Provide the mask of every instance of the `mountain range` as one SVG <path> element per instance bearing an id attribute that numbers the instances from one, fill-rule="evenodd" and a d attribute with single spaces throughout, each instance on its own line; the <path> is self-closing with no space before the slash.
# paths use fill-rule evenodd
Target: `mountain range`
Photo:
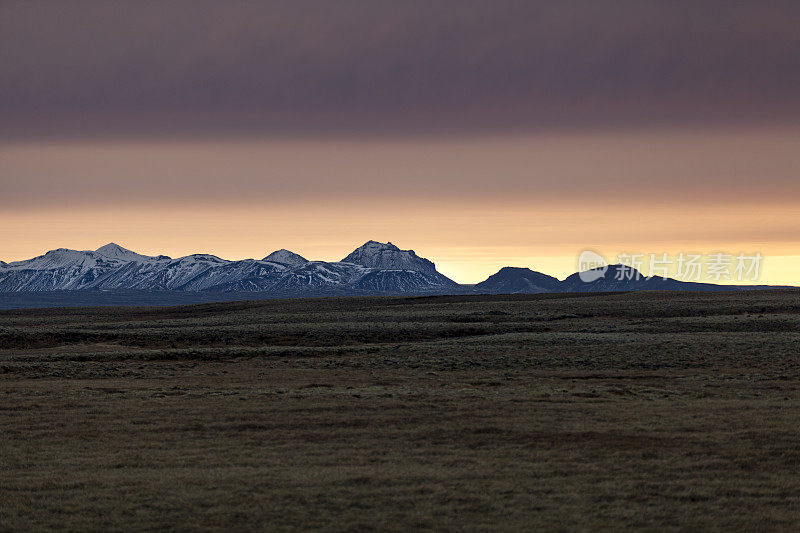
<path id="1" fill-rule="evenodd" d="M 195 254 L 174 259 L 164 255 L 150 256 L 140 254 L 111 243 L 92 251 L 82 251 L 60 248 L 31 259 L 7 263 L 0 261 L 0 292 L 13 293 L 52 291 L 154 291 L 206 293 L 257 293 L 261 295 L 289 297 L 297 296 L 392 294 L 462 294 L 469 293 L 494 294 L 658 290 L 730 290 L 742 287 L 686 282 L 661 277 L 647 278 L 629 267 L 612 265 L 586 282 L 586 277 L 576 273 L 563 280 L 525 268 L 505 267 L 482 282 L 474 285 L 460 285 L 437 271 L 434 263 L 417 255 L 413 250 L 402 250 L 393 244 L 368 241 L 338 262 L 312 261 L 286 249 L 273 252 L 262 259 L 227 260 L 208 254 Z M 616 276 L 619 268 L 628 269 L 628 276 Z"/>
<path id="2" fill-rule="evenodd" d="M 260 292 L 293 295 L 352 293 L 357 294 L 384 293 L 388 294 L 442 292 L 459 289 L 459 285 L 437 271 L 433 262 L 416 255 L 413 250 L 402 250 L 393 244 L 369 241 L 338 262 L 310 261 L 295 253 L 284 249 L 273 252 L 262 259 L 226 260 L 210 254 L 195 254 L 174 259 L 164 255 L 146 256 L 111 243 L 92 251 L 82 251 L 60 248 L 29 260 L 0 264 L 0 292 L 100 290 L 189 291 L 230 292 Z"/>

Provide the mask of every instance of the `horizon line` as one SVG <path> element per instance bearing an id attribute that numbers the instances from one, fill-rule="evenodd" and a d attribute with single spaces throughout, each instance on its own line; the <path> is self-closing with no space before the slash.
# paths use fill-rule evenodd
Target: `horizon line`
<path id="1" fill-rule="evenodd" d="M 787 287 L 796 287 L 800 285 L 791 285 L 760 283 L 756 280 L 748 280 L 750 283 L 742 283 L 742 280 L 725 279 L 707 280 L 685 280 L 678 277 L 659 276 L 654 274 L 646 275 L 641 272 L 643 265 L 632 266 L 621 262 L 613 263 L 605 260 L 603 256 L 593 252 L 604 260 L 604 265 L 588 268 L 581 270 L 580 266 L 562 279 L 542 271 L 532 269 L 530 266 L 522 266 L 504 265 L 485 279 L 474 283 L 464 283 L 456 281 L 448 276 L 444 276 L 457 284 L 463 286 L 472 286 L 480 283 L 506 269 L 520 269 L 535 273 L 550 276 L 562 283 L 572 276 L 587 272 L 604 268 L 609 269 L 617 266 L 617 271 L 631 270 L 636 273 L 636 279 L 649 279 L 654 278 L 671 279 L 687 283 L 697 283 L 722 286 L 732 285 L 743 286 L 758 286 L 782 288 Z M 111 241 L 93 250 L 84 250 L 62 247 L 52 249 L 31 258 L 5 262 L 0 258 L 1 267 L 32 260 L 57 251 L 68 251 L 80 253 L 99 253 L 103 255 L 100 250 L 107 247 L 114 246 L 131 253 L 145 257 L 155 259 L 161 258 L 172 261 L 197 256 L 209 256 L 231 263 L 243 261 L 265 261 L 268 256 L 278 252 L 286 251 L 299 256 L 310 263 L 342 263 L 344 260 L 335 260 L 309 259 L 299 253 L 284 247 L 273 250 L 262 258 L 250 257 L 239 259 L 227 259 L 212 253 L 198 252 L 175 257 L 164 254 L 149 255 L 134 251 L 113 241 Z M 374 239 L 370 239 L 352 249 L 354 251 L 370 243 L 374 243 L 386 246 L 393 246 L 402 252 L 412 253 L 417 257 L 432 262 L 436 269 L 436 261 L 417 255 L 413 248 L 405 249 L 401 248 L 391 241 L 383 242 Z M 756 252 L 762 259 L 768 256 Z"/>

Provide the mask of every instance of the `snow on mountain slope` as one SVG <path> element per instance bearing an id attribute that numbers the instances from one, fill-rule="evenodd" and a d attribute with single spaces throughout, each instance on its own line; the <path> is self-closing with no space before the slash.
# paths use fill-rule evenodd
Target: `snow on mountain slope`
<path id="1" fill-rule="evenodd" d="M 395 293 L 422 292 L 429 290 L 433 287 L 446 287 L 451 285 L 442 283 L 440 275 L 433 275 L 423 272 L 411 270 L 370 269 L 352 284 L 353 288 L 369 292 Z"/>
<path id="2" fill-rule="evenodd" d="M 386 244 L 371 240 L 355 250 L 341 261 L 353 263 L 369 268 L 388 270 L 411 271 L 425 273 L 435 285 L 455 285 L 457 284 L 437 271 L 433 262 L 417 256 L 413 250 L 402 250 L 390 242 Z"/>
<path id="3" fill-rule="evenodd" d="M 207 291 L 223 292 L 238 291 L 264 292 L 290 296 L 294 294 L 449 294 L 467 291 L 490 293 L 629 291 L 642 290 L 734 290 L 740 287 L 701 283 L 682 282 L 674 279 L 646 278 L 628 266 L 612 265 L 604 272 L 590 272 L 590 282 L 583 281 L 588 276 L 577 273 L 560 282 L 555 278 L 524 268 L 506 267 L 471 289 L 460 286 L 437 271 L 433 263 L 409 250 L 401 250 L 393 244 L 370 241 L 355 250 L 340 262 L 309 261 L 285 249 L 274 252 L 262 260 L 251 259 L 231 261 L 207 254 L 196 254 L 174 259 L 164 256 L 147 257 L 112 243 L 93 251 L 80 251 L 60 248 L 31 259 L 7 263 L 0 261 L 0 292 L 84 290 Z"/>
<path id="4" fill-rule="evenodd" d="M 80 251 L 61 248 L 31 259 L 9 263 L 0 267 L 0 291 L 76 290 L 89 287 L 98 280 L 126 264 L 126 262 L 116 258 L 111 258 L 92 251 Z"/>
<path id="5" fill-rule="evenodd" d="M 435 272 L 435 267 L 433 263 L 416 255 L 413 250 L 401 250 L 390 242 L 386 244 L 371 240 L 356 249 L 340 261 L 358 264 L 370 268 L 376 268 L 406 270 L 414 270 L 426 272 Z"/>
<path id="6" fill-rule="evenodd" d="M 277 263 L 291 267 L 298 267 L 304 265 L 310 261 L 295 253 L 285 249 L 281 249 L 271 253 L 262 260 L 265 261 Z"/>
<path id="7" fill-rule="evenodd" d="M 154 257 L 145 256 L 124 248 L 114 243 L 109 243 L 97 249 L 95 252 L 106 257 L 123 260 L 124 261 L 134 261 L 139 262 L 154 259 L 156 258 Z"/>
<path id="8" fill-rule="evenodd" d="M 249 259 L 245 260 L 229 262 L 204 271 L 182 286 L 180 290 L 191 290 L 195 291 L 210 290 L 224 292 L 233 290 L 260 291 L 266 290 L 276 282 L 287 270 L 286 266 L 270 262 Z"/>
<path id="9" fill-rule="evenodd" d="M 366 271 L 362 266 L 349 263 L 330 263 L 319 261 L 311 261 L 299 267 L 289 270 L 283 274 L 270 289 L 283 292 L 294 289 L 307 290 L 316 290 L 328 287 L 346 287 L 359 278 Z"/>
<path id="10" fill-rule="evenodd" d="M 328 262 L 310 261 L 286 249 L 277 250 L 261 260 L 230 261 L 208 254 L 196 254 L 174 259 L 162 255 L 153 257 L 141 255 L 111 242 L 95 251 L 54 250 L 33 259 L 0 265 L 0 291 L 42 291 L 87 289 L 110 290 L 124 289 L 156 291 L 268 291 L 284 293 L 344 291 L 398 293 L 411 291 L 422 292 L 458 286 L 453 282 L 437 272 L 432 262 L 418 256 L 412 251 L 403 251 L 392 245 L 371 241 L 350 255 L 358 261 Z"/>
<path id="11" fill-rule="evenodd" d="M 148 290 L 202 290 L 206 286 L 217 285 L 215 278 L 222 268 L 232 263 L 231 262 L 209 254 L 196 254 L 175 259 L 157 258 L 141 262 L 135 261 L 129 262 L 126 266 L 113 275 L 107 277 L 96 287 L 109 290 L 118 288 Z"/>
<path id="12" fill-rule="evenodd" d="M 95 252 L 71 250 L 64 248 L 61 248 L 49 251 L 43 255 L 30 259 L 8 263 L 5 268 L 9 270 L 41 270 L 71 268 L 75 267 L 90 268 L 95 266 L 98 260 L 102 261 L 110 259 Z"/>

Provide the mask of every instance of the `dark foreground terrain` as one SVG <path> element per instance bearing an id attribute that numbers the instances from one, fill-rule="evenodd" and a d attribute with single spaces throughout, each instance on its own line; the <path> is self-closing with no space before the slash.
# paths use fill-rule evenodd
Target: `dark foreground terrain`
<path id="1" fill-rule="evenodd" d="M 0 530 L 59 529 L 184 529 L 471 530 L 498 529 L 797 530 L 800 526 L 800 291 L 758 291 L 727 293 L 642 293 L 577 295 L 368 298 L 244 302 L 172 308 L 84 308 L 0 312 Z"/>

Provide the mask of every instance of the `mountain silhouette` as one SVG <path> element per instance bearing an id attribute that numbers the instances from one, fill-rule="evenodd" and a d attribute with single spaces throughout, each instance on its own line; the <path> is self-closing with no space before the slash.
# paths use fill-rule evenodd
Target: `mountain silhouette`
<path id="1" fill-rule="evenodd" d="M 731 290 L 732 286 L 718 285 L 708 283 L 686 282 L 658 276 L 652 277 L 646 277 L 639 271 L 631 266 L 619 264 L 614 264 L 604 268 L 596 268 L 580 273 L 576 273 L 569 276 L 559 284 L 559 292 L 605 292 L 651 290 L 692 290 L 696 291 Z"/>
<path id="2" fill-rule="evenodd" d="M 515 267 L 504 267 L 499 271 L 492 275 L 484 281 L 475 285 L 475 291 L 498 294 L 559 292 L 560 281 L 556 278 L 527 268 Z"/>
<path id="3" fill-rule="evenodd" d="M 562 280 L 524 267 L 505 267 L 476 285 L 460 285 L 437 271 L 434 263 L 410 250 L 403 250 L 393 244 L 369 240 L 338 262 L 312 261 L 286 249 L 276 250 L 262 259 L 228 260 L 209 254 L 194 254 L 174 259 L 164 255 L 148 256 L 127 249 L 115 243 L 109 243 L 93 251 L 82 251 L 60 248 L 31 259 L 7 263 L 0 261 L 0 292 L 20 293 L 54 291 L 135 291 L 201 293 L 257 293 L 265 297 L 392 294 L 492 294 L 666 290 L 704 291 L 721 290 L 742 290 L 750 287 L 685 282 L 669 278 L 646 277 L 631 267 L 615 265 L 573 274 Z"/>

